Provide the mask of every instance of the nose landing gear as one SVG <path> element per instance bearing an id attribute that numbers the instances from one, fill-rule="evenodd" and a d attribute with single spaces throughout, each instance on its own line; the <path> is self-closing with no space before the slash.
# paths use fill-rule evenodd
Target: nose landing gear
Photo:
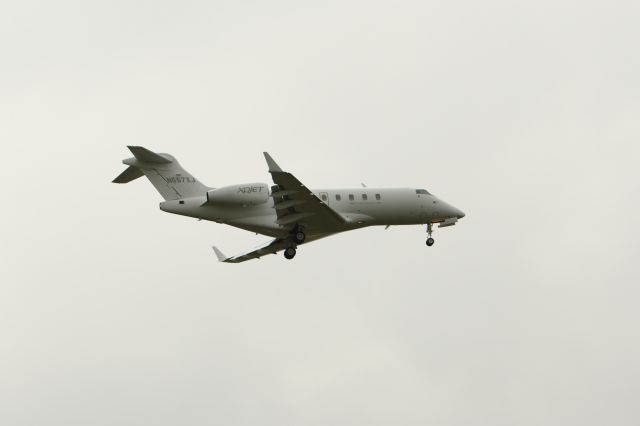
<path id="1" fill-rule="evenodd" d="M 435 243 L 435 241 L 432 237 L 433 227 L 432 223 L 428 223 L 427 226 L 427 230 L 428 238 L 426 241 L 426 245 L 430 247 L 431 246 Z"/>

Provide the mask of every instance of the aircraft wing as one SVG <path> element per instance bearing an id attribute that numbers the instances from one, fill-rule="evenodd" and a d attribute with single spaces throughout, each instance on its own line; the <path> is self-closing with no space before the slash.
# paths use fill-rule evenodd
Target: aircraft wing
<path id="1" fill-rule="evenodd" d="M 220 262 L 234 263 L 238 263 L 257 258 L 271 254 L 276 254 L 277 252 L 286 248 L 291 244 L 287 239 L 276 238 L 268 243 L 247 253 L 230 257 L 225 256 L 217 247 L 213 246 L 213 249 Z"/>
<path id="2" fill-rule="evenodd" d="M 253 259 L 258 259 L 264 256 L 276 253 L 287 248 L 291 245 L 291 241 L 286 238 L 277 238 L 249 252 L 231 257 L 228 257 L 215 246 L 212 247 L 217 257 L 220 262 L 234 263 L 238 263 Z M 325 234 L 317 234 L 309 236 L 306 240 L 307 243 L 333 235 L 330 233 Z"/>
<path id="3" fill-rule="evenodd" d="M 297 223 L 303 225 L 307 230 L 326 232 L 337 229 L 346 222 L 345 218 L 331 208 L 314 194 L 292 174 L 282 170 L 268 153 L 264 153 L 273 181 L 278 188 L 272 191 L 277 217 L 276 222 L 283 227 Z"/>

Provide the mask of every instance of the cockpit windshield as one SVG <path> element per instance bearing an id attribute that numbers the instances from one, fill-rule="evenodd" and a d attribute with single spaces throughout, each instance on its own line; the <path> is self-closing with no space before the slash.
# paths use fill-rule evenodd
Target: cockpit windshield
<path id="1" fill-rule="evenodd" d="M 416 194 L 432 195 L 426 190 L 424 189 L 416 189 Z"/>

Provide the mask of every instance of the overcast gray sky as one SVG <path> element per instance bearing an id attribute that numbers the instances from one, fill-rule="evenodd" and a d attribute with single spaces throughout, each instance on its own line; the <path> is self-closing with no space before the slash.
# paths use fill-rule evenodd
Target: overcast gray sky
<path id="1" fill-rule="evenodd" d="M 640 423 L 639 241 L 640 34 L 638 1 L 341 1 L 318 2 L 168 1 L 141 2 L 23 1 L 0 4 L 0 136 L 5 194 L 0 213 L 0 425 L 469 425 L 636 425 Z M 436 245 L 427 249 L 422 227 L 370 228 L 303 246 L 293 262 L 276 255 L 238 265 L 219 264 L 209 246 L 215 243 L 230 255 L 244 251 L 268 239 L 211 223 L 165 214 L 158 209 L 159 195 L 145 179 L 124 186 L 109 183 L 121 171 L 131 143 L 175 155 L 188 170 L 210 186 L 270 180 L 261 152 L 265 150 L 310 187 L 379 186 L 422 186 L 468 213 L 458 226 L 435 231 Z"/>

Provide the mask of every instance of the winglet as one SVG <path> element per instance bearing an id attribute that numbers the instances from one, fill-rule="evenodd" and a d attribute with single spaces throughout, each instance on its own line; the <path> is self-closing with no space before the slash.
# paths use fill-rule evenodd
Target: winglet
<path id="1" fill-rule="evenodd" d="M 269 171 L 270 172 L 281 172 L 283 171 L 273 159 L 267 152 L 263 152 L 264 156 L 268 165 Z"/>
<path id="2" fill-rule="evenodd" d="M 224 262 L 229 258 L 222 253 L 216 246 L 212 246 L 213 249 L 217 257 L 220 262 Z"/>

